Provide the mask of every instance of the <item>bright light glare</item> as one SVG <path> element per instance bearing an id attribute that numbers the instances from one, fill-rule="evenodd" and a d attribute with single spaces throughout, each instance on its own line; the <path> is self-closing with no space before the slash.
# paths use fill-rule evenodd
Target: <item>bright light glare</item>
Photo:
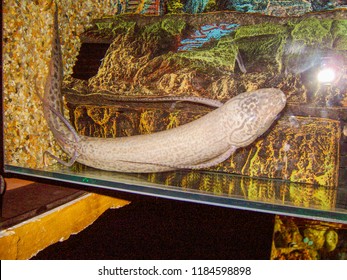
<path id="1" fill-rule="evenodd" d="M 334 81 L 336 77 L 336 73 L 334 69 L 332 68 L 324 68 L 320 70 L 317 76 L 318 81 L 321 83 L 330 83 Z"/>

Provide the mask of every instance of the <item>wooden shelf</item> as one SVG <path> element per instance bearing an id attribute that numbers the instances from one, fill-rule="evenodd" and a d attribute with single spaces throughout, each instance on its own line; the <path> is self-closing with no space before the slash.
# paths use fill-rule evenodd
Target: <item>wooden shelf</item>
<path id="1" fill-rule="evenodd" d="M 40 251 L 54 243 L 65 240 L 72 234 L 76 234 L 84 229 L 94 222 L 103 212 L 110 208 L 118 208 L 126 205 L 131 202 L 122 200 L 113 197 L 91 193 L 74 189 L 32 182 L 16 180 L 11 180 L 7 183 L 9 187 L 3 198 L 3 208 L 0 226 L 1 226 L 0 237 L 0 259 L 28 259 L 35 255 Z"/>

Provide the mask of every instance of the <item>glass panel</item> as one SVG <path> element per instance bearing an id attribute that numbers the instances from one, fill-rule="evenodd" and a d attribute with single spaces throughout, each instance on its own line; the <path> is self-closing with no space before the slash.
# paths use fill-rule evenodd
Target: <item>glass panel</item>
<path id="1" fill-rule="evenodd" d="M 63 168 L 57 165 L 44 170 L 33 169 L 10 166 L 6 166 L 7 171 L 16 174 L 23 174 L 66 182 L 71 182 L 101 188 L 105 188 L 128 192 L 162 197 L 235 208 L 253 210 L 264 212 L 285 214 L 303 217 L 318 218 L 322 220 L 347 222 L 347 193 L 345 189 L 337 187 L 329 187 L 288 182 L 280 180 L 259 179 L 222 173 L 198 171 L 182 171 L 146 174 L 142 173 L 124 173 L 110 172 L 94 169 L 77 164 L 74 168 Z"/>
<path id="2" fill-rule="evenodd" d="M 58 1 L 56 18 L 54 1 L 8 1 L 4 2 L 3 63 L 5 172 L 49 179 L 217 205 L 345 222 L 347 218 L 347 11 L 344 1 L 200 1 L 193 0 L 147 1 Z M 54 39 L 60 30 L 59 40 Z"/>

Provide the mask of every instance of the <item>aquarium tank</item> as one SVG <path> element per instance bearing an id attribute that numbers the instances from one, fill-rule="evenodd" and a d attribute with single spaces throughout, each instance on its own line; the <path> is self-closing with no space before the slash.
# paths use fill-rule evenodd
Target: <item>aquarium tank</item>
<path id="1" fill-rule="evenodd" d="M 141 194 L 228 207 L 347 223 L 347 1 L 305 0 L 271 1 L 251 0 L 139 0 L 77 1 L 57 0 L 25 1 L 5 0 L 3 4 L 3 140 L 2 175 L 51 180 L 53 182 L 112 189 L 116 192 Z"/>

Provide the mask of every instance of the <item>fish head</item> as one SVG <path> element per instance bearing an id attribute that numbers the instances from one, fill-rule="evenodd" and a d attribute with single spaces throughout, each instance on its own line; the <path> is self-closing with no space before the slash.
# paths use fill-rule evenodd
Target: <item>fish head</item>
<path id="1" fill-rule="evenodd" d="M 228 129 L 227 131 L 230 144 L 237 147 L 244 147 L 248 145 L 268 130 L 279 114 L 285 106 L 286 102 L 286 98 L 284 94 L 281 90 L 273 88 L 266 88 L 242 93 L 225 103 L 224 108 L 226 111 L 223 125 Z"/>

